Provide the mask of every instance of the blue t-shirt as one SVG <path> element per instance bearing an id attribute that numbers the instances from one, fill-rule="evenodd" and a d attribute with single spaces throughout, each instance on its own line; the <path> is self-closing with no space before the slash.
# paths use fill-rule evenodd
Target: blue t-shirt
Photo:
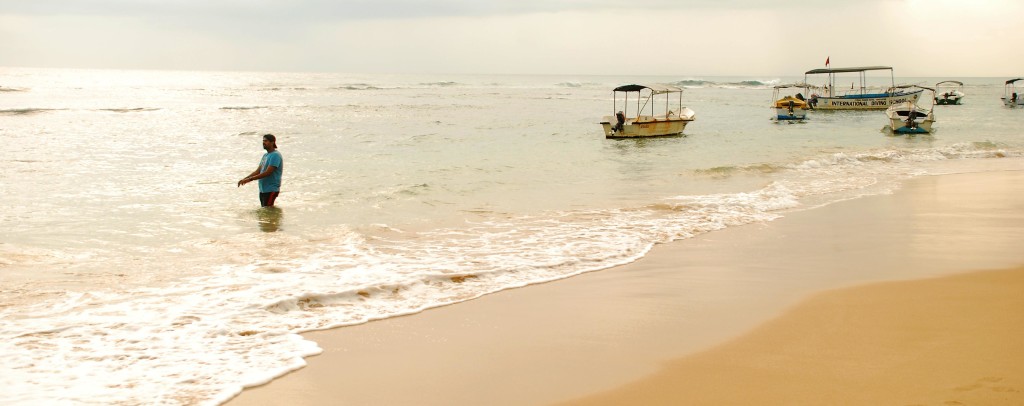
<path id="1" fill-rule="evenodd" d="M 272 192 L 280 192 L 283 168 L 283 158 L 280 152 L 276 150 L 264 154 L 259 165 L 260 173 L 264 172 L 268 166 L 273 166 L 277 168 L 271 175 L 258 180 L 259 190 L 261 193 Z"/>

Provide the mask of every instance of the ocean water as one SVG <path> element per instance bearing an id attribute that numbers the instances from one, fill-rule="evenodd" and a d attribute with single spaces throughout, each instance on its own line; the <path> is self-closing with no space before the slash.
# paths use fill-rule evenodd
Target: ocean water
<path id="1" fill-rule="evenodd" d="M 949 79 L 966 82 L 964 106 L 938 106 L 934 135 L 895 136 L 886 132 L 884 112 L 812 112 L 805 123 L 777 123 L 769 120 L 772 85 L 803 77 L 366 75 L 293 73 L 126 71 L 0 68 L 0 136 L 8 151 L 7 167 L 0 174 L 0 229 L 0 355 L 5 361 L 0 380 L 0 403 L 219 404 L 242 390 L 304 365 L 303 358 L 321 351 L 297 333 L 409 314 L 503 290 L 609 268 L 641 258 L 652 246 L 726 228 L 773 221 L 786 213 L 896 190 L 903 179 L 933 174 L 1024 169 L 1023 111 L 1002 108 L 1003 78 L 901 78 L 896 82 L 929 85 Z M 668 82 L 687 87 L 683 102 L 697 113 L 683 136 L 640 140 L 605 140 L 598 121 L 612 112 L 612 88 L 623 83 Z M 255 184 L 235 187 L 258 164 L 263 133 L 275 133 L 285 161 L 283 190 L 276 209 L 260 209 Z"/>

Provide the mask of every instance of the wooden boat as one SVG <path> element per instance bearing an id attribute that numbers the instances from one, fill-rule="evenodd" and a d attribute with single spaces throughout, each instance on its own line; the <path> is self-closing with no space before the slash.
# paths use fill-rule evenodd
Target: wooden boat
<path id="1" fill-rule="evenodd" d="M 810 107 L 809 103 L 801 93 L 797 93 L 794 95 L 787 95 L 779 98 L 781 90 L 794 88 L 801 89 L 807 86 L 801 83 L 796 84 L 786 84 L 774 86 L 772 108 L 774 112 L 773 116 L 773 120 L 781 121 L 796 120 L 804 120 Z"/>
<path id="2" fill-rule="evenodd" d="M 1024 78 L 1014 78 L 1006 81 L 1004 87 L 1004 95 L 1001 99 L 1006 107 L 1015 108 L 1024 104 L 1019 98 L 1024 95 L 1019 95 L 1015 88 L 1015 83 L 1018 81 L 1024 80 Z"/>
<path id="3" fill-rule="evenodd" d="M 694 111 L 682 105 L 682 88 L 665 84 L 630 84 L 613 88 L 613 115 L 605 116 L 601 122 L 606 138 L 627 138 L 650 137 L 678 135 L 682 133 L 688 123 L 694 121 L 695 117 Z M 631 109 L 630 94 L 635 95 L 636 101 L 635 109 Z M 618 97 L 622 96 L 621 105 Z"/>
<path id="4" fill-rule="evenodd" d="M 916 102 L 923 90 L 900 89 L 896 86 L 892 74 L 893 68 L 886 66 L 867 66 L 865 67 L 837 68 L 816 69 L 805 72 L 805 78 L 804 83 L 809 83 L 807 76 L 812 75 L 827 74 L 827 80 L 823 86 L 817 87 L 808 85 L 806 92 L 811 95 L 809 101 L 812 108 L 819 110 L 884 110 L 890 106 L 905 102 Z M 885 91 L 873 91 L 866 87 L 866 71 L 888 70 L 890 74 L 890 86 Z M 855 88 L 852 83 L 850 90 L 839 90 L 836 86 L 837 75 L 843 73 L 858 73 L 860 86 Z"/>
<path id="5" fill-rule="evenodd" d="M 935 121 L 934 110 L 935 90 L 931 88 L 912 85 L 900 86 L 897 88 L 919 88 L 921 92 L 926 90 L 932 92 L 932 104 L 927 108 L 916 102 L 907 101 L 892 105 L 886 109 L 886 114 L 888 118 L 890 127 L 893 133 L 898 134 L 924 134 L 932 132 L 932 127 Z"/>
<path id="6" fill-rule="evenodd" d="M 934 100 L 936 105 L 959 105 L 965 95 L 962 90 L 963 88 L 963 83 L 959 81 L 951 80 L 936 83 L 935 88 L 935 95 Z"/>

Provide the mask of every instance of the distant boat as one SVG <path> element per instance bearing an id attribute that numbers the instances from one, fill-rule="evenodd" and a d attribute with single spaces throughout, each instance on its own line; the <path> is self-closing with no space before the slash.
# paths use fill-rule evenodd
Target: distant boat
<path id="1" fill-rule="evenodd" d="M 604 117 L 601 123 L 607 138 L 634 138 L 678 135 L 682 133 L 686 125 L 695 119 L 694 111 L 682 105 L 682 88 L 664 84 L 630 84 L 613 88 L 613 115 Z M 635 94 L 637 100 L 635 110 L 630 109 L 630 94 Z M 622 100 L 621 106 L 618 99 L 621 94 Z"/>
<path id="2" fill-rule="evenodd" d="M 932 92 L 932 102 L 928 109 L 916 102 L 907 101 L 892 105 L 886 109 L 886 114 L 888 118 L 890 127 L 893 133 L 898 134 L 923 134 L 932 132 L 932 127 L 935 121 L 934 110 L 935 90 L 931 88 L 913 85 L 899 86 L 898 89 L 917 88 L 921 91 L 926 90 Z"/>
<path id="3" fill-rule="evenodd" d="M 963 83 L 959 81 L 949 80 L 936 83 L 935 88 L 935 96 L 934 100 L 937 105 L 960 105 L 962 100 L 965 95 L 963 92 Z"/>
<path id="4" fill-rule="evenodd" d="M 1015 88 L 1015 83 L 1018 81 L 1024 80 L 1024 78 L 1014 78 L 1006 81 L 1004 87 L 1004 95 L 1001 99 L 1006 107 L 1015 108 L 1019 106 L 1024 105 L 1019 98 L 1019 96 Z"/>
<path id="5" fill-rule="evenodd" d="M 795 88 L 799 89 L 806 88 L 806 84 L 800 83 L 786 84 L 774 86 L 772 99 L 773 119 L 779 121 L 797 121 L 806 119 L 807 111 L 811 108 L 805 97 L 800 93 L 779 97 L 780 93 L 783 89 L 790 89 Z"/>
<path id="6" fill-rule="evenodd" d="M 809 101 L 811 107 L 818 110 L 883 110 L 892 105 L 905 102 L 916 102 L 923 90 L 909 90 L 898 88 L 895 84 L 893 77 L 893 68 L 885 66 L 869 66 L 865 67 L 837 68 L 816 69 L 805 72 L 805 78 L 804 83 L 810 83 L 807 79 L 808 75 L 828 74 L 826 82 L 823 86 L 817 87 L 808 85 L 806 92 L 811 94 Z M 890 71 L 891 85 L 884 91 L 870 91 L 866 86 L 866 71 L 885 70 Z M 857 73 L 859 78 L 859 87 L 854 87 L 852 83 L 849 90 L 839 90 L 836 85 L 836 81 L 838 73 Z"/>

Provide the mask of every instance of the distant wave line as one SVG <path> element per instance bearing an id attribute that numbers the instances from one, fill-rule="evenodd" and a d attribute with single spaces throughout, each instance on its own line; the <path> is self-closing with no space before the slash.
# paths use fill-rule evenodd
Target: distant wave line
<path id="1" fill-rule="evenodd" d="M 330 90 L 381 90 L 382 88 L 370 84 L 362 83 L 354 83 L 350 84 L 345 84 L 327 88 Z"/>
<path id="2" fill-rule="evenodd" d="M 160 108 L 153 108 L 138 107 L 134 108 L 109 108 L 97 109 L 100 111 L 105 111 L 121 113 L 137 112 L 141 112 L 154 111 L 160 110 Z"/>
<path id="3" fill-rule="evenodd" d="M 270 106 L 224 106 L 226 107 L 221 107 L 218 109 L 223 110 L 250 110 L 263 109 L 270 108 Z"/>
<path id="4" fill-rule="evenodd" d="M 0 115 L 27 115 L 46 112 L 62 110 L 68 110 L 61 108 L 62 109 L 48 108 L 21 108 L 19 109 L 6 109 L 0 110 Z"/>
<path id="5" fill-rule="evenodd" d="M 17 108 L 13 109 L 4 109 L 0 110 L 0 115 L 26 115 L 50 112 L 55 111 L 59 111 L 72 110 L 67 108 Z M 85 111 L 102 111 L 122 113 L 155 111 L 162 110 L 159 108 L 138 107 L 134 108 L 109 108 L 87 109 L 81 109 Z"/>
<path id="6" fill-rule="evenodd" d="M 684 87 L 751 87 L 755 88 L 775 86 L 781 81 L 777 79 L 769 80 L 744 80 L 733 82 L 723 82 L 699 79 L 685 79 L 675 82 L 671 82 L 671 84 Z"/>

